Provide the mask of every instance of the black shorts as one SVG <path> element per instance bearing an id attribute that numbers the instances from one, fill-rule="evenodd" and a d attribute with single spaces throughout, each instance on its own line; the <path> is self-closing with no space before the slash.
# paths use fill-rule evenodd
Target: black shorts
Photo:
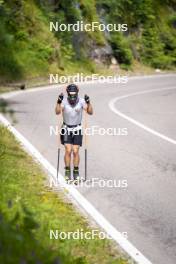
<path id="1" fill-rule="evenodd" d="M 61 133 L 60 137 L 61 141 L 61 144 L 69 144 L 82 146 L 82 142 L 83 138 L 82 131 L 81 129 L 77 130 L 74 130 L 74 132 L 70 131 L 68 127 L 68 130 L 66 127 L 62 127 L 61 129 Z"/>

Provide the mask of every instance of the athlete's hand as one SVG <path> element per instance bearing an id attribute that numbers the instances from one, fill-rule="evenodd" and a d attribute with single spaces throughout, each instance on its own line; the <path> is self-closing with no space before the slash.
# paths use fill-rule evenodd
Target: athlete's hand
<path id="1" fill-rule="evenodd" d="M 58 98 L 57 103 L 60 104 L 61 104 L 64 97 L 63 93 L 61 93 Z"/>
<path id="2" fill-rule="evenodd" d="M 88 95 L 85 95 L 84 98 L 85 101 L 88 105 L 90 103 L 90 99 Z"/>

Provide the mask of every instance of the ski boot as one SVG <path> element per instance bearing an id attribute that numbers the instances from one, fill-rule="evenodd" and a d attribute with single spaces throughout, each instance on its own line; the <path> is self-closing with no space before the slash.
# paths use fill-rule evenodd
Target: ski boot
<path id="1" fill-rule="evenodd" d="M 78 167 L 74 167 L 73 172 L 74 183 L 77 184 L 78 184 L 78 183 L 80 180 L 79 172 L 79 168 Z"/>
<path id="2" fill-rule="evenodd" d="M 68 182 L 71 178 L 71 172 L 70 167 L 65 167 L 65 180 Z"/>

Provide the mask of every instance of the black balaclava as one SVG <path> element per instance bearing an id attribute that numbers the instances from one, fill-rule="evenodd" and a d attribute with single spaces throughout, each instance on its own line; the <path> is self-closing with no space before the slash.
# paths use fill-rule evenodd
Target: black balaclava
<path id="1" fill-rule="evenodd" d="M 69 102 L 71 106 L 75 106 L 78 101 L 78 91 L 79 91 L 77 86 L 74 84 L 70 84 L 69 86 L 68 84 L 66 91 L 67 89 L 68 98 L 68 102 Z"/>

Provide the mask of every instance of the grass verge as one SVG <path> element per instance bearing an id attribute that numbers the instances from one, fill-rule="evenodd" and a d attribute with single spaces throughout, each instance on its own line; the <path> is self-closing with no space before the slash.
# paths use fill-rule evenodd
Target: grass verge
<path id="1" fill-rule="evenodd" d="M 11 133 L 4 127 L 0 124 L 0 201 L 1 199 L 0 208 L 0 263 L 8 264 L 19 263 L 35 263 L 86 264 L 90 263 L 95 264 L 127 264 L 128 262 L 118 252 L 111 241 L 106 239 L 102 240 L 98 239 L 90 240 L 61 240 L 49 239 L 49 232 L 50 229 L 68 232 L 69 231 L 83 230 L 83 232 L 90 231 L 91 229 L 86 219 L 78 213 L 70 202 L 66 202 L 63 193 L 56 194 L 51 190 L 46 187 L 46 176 L 38 164 L 33 161 L 31 157 L 26 154 L 21 148 L 19 144 Z"/>

